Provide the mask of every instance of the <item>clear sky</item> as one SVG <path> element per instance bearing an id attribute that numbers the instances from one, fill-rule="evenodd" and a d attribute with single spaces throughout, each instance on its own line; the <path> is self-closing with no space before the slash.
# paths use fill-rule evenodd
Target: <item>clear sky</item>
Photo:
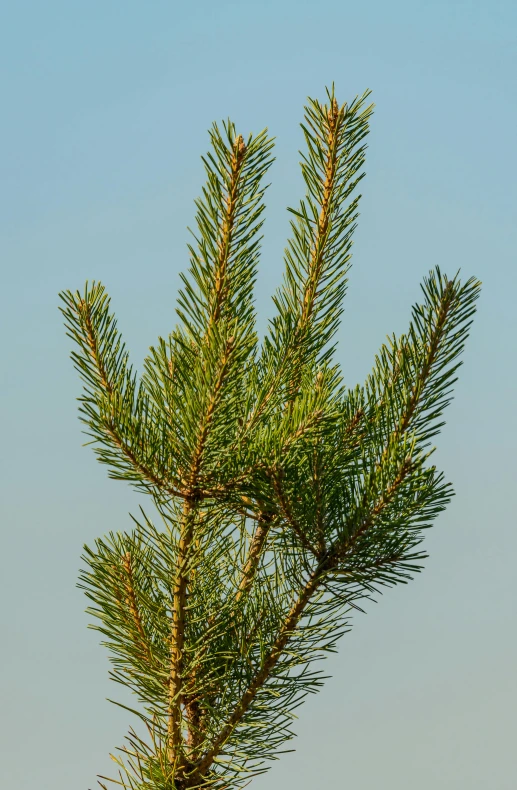
<path id="1" fill-rule="evenodd" d="M 333 79 L 342 102 L 371 87 L 377 108 L 370 137 L 364 195 L 339 350 L 347 384 L 363 379 L 386 333 L 404 331 L 423 276 L 437 263 L 447 272 L 479 276 L 485 287 L 437 458 L 458 496 L 427 537 L 427 569 L 409 586 L 391 590 L 360 616 L 326 668 L 333 679 L 300 710 L 294 754 L 286 755 L 252 785 L 259 790 L 350 788 L 357 790 L 514 790 L 516 775 L 516 459 L 516 156 L 517 4 L 509 0 L 364 0 L 360 3 L 281 0 L 197 2 L 114 0 L 15 0 L 0 10 L 1 146 L 0 235 L 3 294 L 1 321 L 2 387 L 0 721 L 0 787 L 12 790 L 86 790 L 95 786 L 95 774 L 109 771 L 108 752 L 121 744 L 130 716 L 103 700 L 118 693 L 107 678 L 108 662 L 95 632 L 86 630 L 85 599 L 75 585 L 82 545 L 109 530 L 126 529 L 139 500 L 124 484 L 110 481 L 81 436 L 74 399 L 80 392 L 57 307 L 59 289 L 81 287 L 86 278 L 103 280 L 137 366 L 158 335 L 172 330 L 179 271 L 186 267 L 187 228 L 203 178 L 200 156 L 207 148 L 206 130 L 213 120 L 231 116 L 243 133 L 268 126 L 277 139 L 257 297 L 262 329 L 271 310 L 269 297 L 280 280 L 288 216 L 284 208 L 300 199 L 299 123 L 306 95 L 319 96 Z"/>

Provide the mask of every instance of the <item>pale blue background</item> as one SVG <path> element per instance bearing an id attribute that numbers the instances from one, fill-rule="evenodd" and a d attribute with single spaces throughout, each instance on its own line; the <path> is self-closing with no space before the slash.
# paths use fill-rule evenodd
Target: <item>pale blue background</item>
<path id="1" fill-rule="evenodd" d="M 362 211 L 339 354 L 350 385 L 367 373 L 378 345 L 390 330 L 403 331 L 422 276 L 434 265 L 479 276 L 485 283 L 455 402 L 449 410 L 438 457 L 458 495 L 427 540 L 427 570 L 410 585 L 390 592 L 360 617 L 327 668 L 334 678 L 300 712 L 296 754 L 286 756 L 252 787 L 279 790 L 332 787 L 359 790 L 510 790 L 516 786 L 515 482 L 516 400 L 515 342 L 517 5 L 512 0 L 409 2 L 270 0 L 230 2 L 18 0 L 4 4 L 0 19 L 1 98 L 2 428 L 1 714 L 0 787 L 12 790 L 88 790 L 109 767 L 108 752 L 122 741 L 130 716 L 103 701 L 118 691 L 107 679 L 107 661 L 96 634 L 86 630 L 85 601 L 75 586 L 82 544 L 110 529 L 125 529 L 138 498 L 122 484 L 112 482 L 82 442 L 74 398 L 80 393 L 57 308 L 57 291 L 97 277 L 105 282 L 137 365 L 153 340 L 173 327 L 178 273 L 186 264 L 186 232 L 203 176 L 200 161 L 211 120 L 231 115 L 244 133 L 267 125 L 278 138 L 257 296 L 262 328 L 278 281 L 288 217 L 284 207 L 299 200 L 300 179 L 297 165 L 302 105 L 307 94 L 322 96 L 324 85 L 334 79 L 342 101 L 370 86 L 377 106 L 369 148 Z"/>

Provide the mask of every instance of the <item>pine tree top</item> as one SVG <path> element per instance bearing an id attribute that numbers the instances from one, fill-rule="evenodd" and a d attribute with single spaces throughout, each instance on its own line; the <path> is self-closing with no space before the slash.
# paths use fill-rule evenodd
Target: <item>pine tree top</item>
<path id="1" fill-rule="evenodd" d="M 479 293 L 479 281 L 447 277 L 437 268 L 423 281 L 421 302 L 414 306 L 408 332 L 383 344 L 364 386 L 346 388 L 333 353 L 346 287 L 372 106 L 367 93 L 341 106 L 331 89 L 325 103 L 309 99 L 302 126 L 306 145 L 301 164 L 307 194 L 292 212 L 291 235 L 286 249 L 284 279 L 274 297 L 276 312 L 261 343 L 256 335 L 253 290 L 259 259 L 266 175 L 272 162 L 273 142 L 266 131 L 244 138 L 230 121 L 210 130 L 211 150 L 203 159 L 208 179 L 196 204 L 196 227 L 189 246 L 190 266 L 178 298 L 176 329 L 150 349 L 141 378 L 134 373 L 103 285 L 87 283 L 82 293 L 61 293 L 67 329 L 76 346 L 71 356 L 84 384 L 79 413 L 99 457 L 113 478 L 127 481 L 151 497 L 156 518 L 141 510 L 126 533 L 111 533 L 85 549 L 80 585 L 93 604 L 89 610 L 110 651 L 112 678 L 136 693 L 141 731 L 131 730 L 118 762 L 118 778 L 108 780 L 132 790 L 239 787 L 263 769 L 290 737 L 294 708 L 323 682 L 318 662 L 348 628 L 350 612 L 384 587 L 406 582 L 421 568 L 423 532 L 451 499 L 452 489 L 430 460 L 433 438 L 441 429 Z"/>

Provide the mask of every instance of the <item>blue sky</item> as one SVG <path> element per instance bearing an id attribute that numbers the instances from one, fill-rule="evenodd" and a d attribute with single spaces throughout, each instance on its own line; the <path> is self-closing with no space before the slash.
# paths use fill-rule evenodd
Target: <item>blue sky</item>
<path id="1" fill-rule="evenodd" d="M 108 752 L 122 742 L 129 716 L 103 700 L 117 692 L 107 680 L 107 660 L 95 633 L 86 630 L 85 601 L 75 586 L 82 544 L 111 529 L 125 529 L 139 499 L 121 484 L 111 481 L 82 442 L 74 398 L 80 393 L 57 307 L 59 289 L 80 287 L 87 278 L 105 282 L 137 367 L 150 344 L 173 327 L 179 272 L 187 266 L 186 231 L 203 178 L 201 162 L 211 121 L 230 116 L 244 133 L 267 126 L 277 139 L 257 296 L 261 330 L 271 312 L 270 295 L 280 280 L 288 217 L 285 207 L 300 199 L 299 128 L 305 96 L 321 96 L 331 80 L 343 102 L 370 87 L 376 106 L 369 143 L 360 219 L 338 354 L 348 384 L 363 379 L 386 333 L 404 331 L 423 276 L 438 263 L 446 271 L 477 275 L 484 283 L 477 317 L 436 457 L 458 493 L 427 539 L 427 568 L 410 586 L 392 590 L 357 619 L 327 668 L 333 679 L 299 711 L 295 754 L 285 755 L 253 788 L 353 787 L 357 790 L 483 790 L 515 787 L 516 652 L 514 566 L 517 521 L 514 510 L 516 422 L 516 150 L 517 6 L 511 2 L 336 2 L 174 2 L 18 0 L 0 10 L 1 147 L 0 246 L 5 297 L 1 315 L 3 447 L 2 459 L 2 538 L 1 741 L 0 785 L 18 790 L 94 788 L 96 774 L 109 770 Z"/>

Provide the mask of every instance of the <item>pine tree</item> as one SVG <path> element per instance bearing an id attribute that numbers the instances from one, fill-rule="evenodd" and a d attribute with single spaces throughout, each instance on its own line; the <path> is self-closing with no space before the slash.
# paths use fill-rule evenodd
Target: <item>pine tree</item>
<path id="1" fill-rule="evenodd" d="M 204 159 L 207 178 L 197 209 L 188 274 L 183 276 L 175 330 L 151 348 L 140 377 L 133 371 L 103 284 L 87 284 L 83 292 L 61 293 L 68 334 L 76 343 L 72 358 L 84 384 L 79 413 L 100 459 L 114 479 L 127 481 L 152 499 L 154 521 L 142 508 L 127 532 L 110 533 L 85 549 L 80 585 L 93 604 L 89 610 L 110 652 L 111 678 L 136 694 L 139 730 L 131 729 L 116 761 L 117 778 L 99 777 L 128 789 L 238 788 L 263 769 L 292 735 L 293 710 L 323 683 L 318 663 L 349 627 L 350 613 L 385 587 L 407 582 L 421 567 L 423 532 L 451 499 L 452 489 L 429 459 L 453 385 L 479 291 L 477 280 L 448 279 L 437 267 L 423 282 L 421 303 L 414 306 L 408 332 L 383 344 L 364 386 L 345 387 L 333 347 L 347 282 L 371 110 L 367 94 L 340 106 L 331 89 L 326 103 L 309 99 L 303 126 L 306 146 L 301 165 L 307 193 L 293 213 L 283 283 L 274 296 L 275 315 L 261 344 L 256 333 L 253 295 L 263 220 L 264 178 L 271 164 L 273 143 L 266 130 L 245 140 L 230 121 L 210 130 L 211 150 Z"/>

